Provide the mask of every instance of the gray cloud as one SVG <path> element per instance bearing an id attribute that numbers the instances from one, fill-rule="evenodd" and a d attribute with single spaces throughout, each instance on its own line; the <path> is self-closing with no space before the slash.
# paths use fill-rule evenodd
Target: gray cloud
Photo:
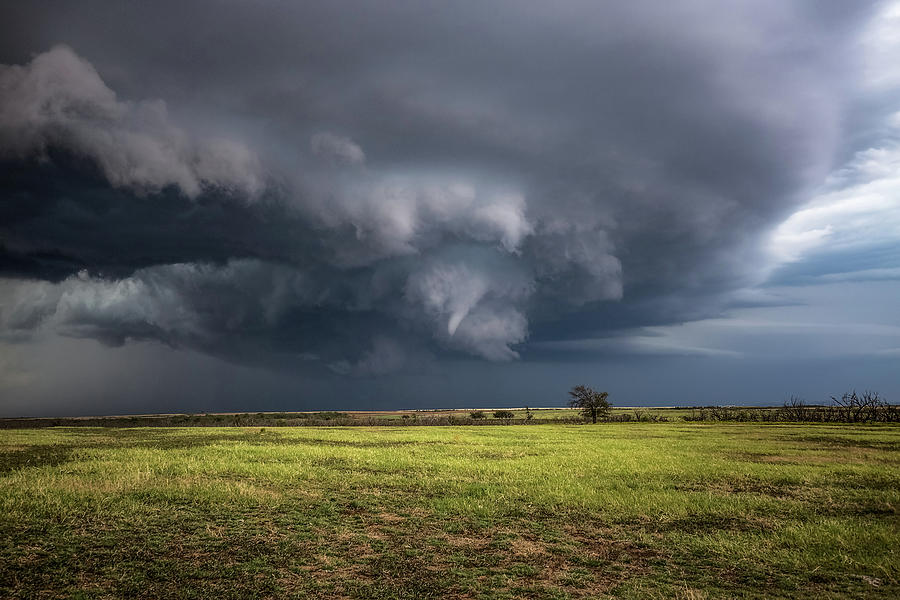
<path id="1" fill-rule="evenodd" d="M 219 338 L 274 327 L 288 309 L 313 305 L 317 300 L 303 274 L 291 269 L 250 260 L 236 260 L 220 266 L 187 263 L 144 268 L 125 278 L 110 280 L 92 277 L 84 271 L 59 283 L 29 282 L 19 286 L 14 301 L 4 315 L 4 325 L 7 330 L 30 329 L 43 325 L 75 337 L 94 337 L 119 346 L 128 339 L 156 339 L 171 343 L 209 346 Z"/>
<path id="2" fill-rule="evenodd" d="M 356 361 L 340 360 L 327 365 L 330 370 L 340 375 L 359 377 L 368 377 L 384 375 L 408 369 L 412 367 L 420 368 L 427 367 L 432 357 L 420 348 L 416 348 L 417 353 L 412 353 L 408 343 L 403 343 L 393 338 L 377 334 L 372 340 L 371 347 L 362 354 Z"/>
<path id="3" fill-rule="evenodd" d="M 315 155 L 334 162 L 352 165 L 359 165 L 365 163 L 365 156 L 362 150 L 358 145 L 348 138 L 325 132 L 313 135 L 310 140 L 310 148 Z"/>
<path id="4" fill-rule="evenodd" d="M 262 169 L 256 156 L 244 144 L 225 138 L 202 140 L 193 139 L 169 120 L 165 102 L 158 100 L 133 103 L 120 101 L 91 65 L 66 46 L 56 46 L 23 66 L 0 65 L 0 150 L 5 156 L 22 157 L 45 154 L 49 148 L 64 149 L 93 160 L 113 187 L 130 187 L 139 192 L 156 192 L 169 185 L 177 186 L 183 193 L 192 198 L 200 194 L 204 187 L 218 187 L 248 197 L 258 196 L 264 185 Z"/>
<path id="5" fill-rule="evenodd" d="M 858 40 L 872 30 L 874 7 L 864 3 L 781 2 L 550 4 L 536 2 L 390 3 L 374 8 L 352 2 L 255 6 L 233 3 L 180 7 L 186 18 L 171 20 L 167 3 L 130 6 L 106 20 L 90 19 L 88 5 L 41 10 L 13 4 L 3 10 L 20 26 L 0 43 L 0 171 L 7 200 L 0 208 L 0 272 L 15 282 L 0 300 L 6 335 L 45 331 L 121 344 L 129 340 L 157 340 L 234 360 L 363 377 L 417 367 L 416 356 L 507 361 L 608 331 L 718 317 L 746 287 L 760 283 L 772 261 L 767 235 L 807 200 L 830 171 L 874 144 L 844 132 L 845 123 L 876 125 L 892 112 L 892 93 L 860 67 L 875 50 Z M 666 348 L 639 339 L 620 346 L 634 353 L 705 353 L 702 343 Z"/>

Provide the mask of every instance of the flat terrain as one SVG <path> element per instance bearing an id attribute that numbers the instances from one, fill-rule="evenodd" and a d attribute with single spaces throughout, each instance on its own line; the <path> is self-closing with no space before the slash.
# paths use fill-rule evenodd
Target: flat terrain
<path id="1" fill-rule="evenodd" d="M 142 427 L 161 426 L 276 427 L 306 425 L 405 425 L 492 424 L 528 421 L 532 424 L 549 422 L 569 423 L 582 421 L 581 410 L 561 407 L 527 409 L 523 407 L 507 409 L 436 409 L 373 411 L 332 411 L 224 413 L 163 414 L 80 417 L 56 417 L 34 418 L 24 417 L 0 418 L 0 429 L 46 427 L 51 426 Z M 613 407 L 610 415 L 615 419 L 642 420 L 683 420 L 700 412 L 702 408 L 628 407 Z M 494 415 L 497 410 L 512 413 L 511 419 L 497 419 Z M 777 407 L 753 407 L 757 411 L 777 410 Z M 472 419 L 472 413 L 478 413 L 481 419 Z"/>
<path id="2" fill-rule="evenodd" d="M 900 427 L 867 426 L 667 423 L 453 427 L 59 428 L 0 430 L 0 597 L 23 598 L 445 598 L 532 598 L 900 597 Z"/>

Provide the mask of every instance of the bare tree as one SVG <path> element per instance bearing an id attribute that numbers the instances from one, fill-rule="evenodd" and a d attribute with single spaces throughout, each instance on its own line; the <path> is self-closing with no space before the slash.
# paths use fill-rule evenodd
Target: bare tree
<path id="1" fill-rule="evenodd" d="M 608 401 L 608 392 L 598 392 L 584 385 L 579 385 L 572 388 L 568 393 L 572 398 L 569 402 L 569 407 L 581 409 L 585 418 L 591 419 L 592 423 L 596 423 L 598 418 L 604 419 L 609 416 L 611 405 Z"/>
<path id="2" fill-rule="evenodd" d="M 880 411 L 884 411 L 887 405 L 877 392 L 866 391 L 860 396 L 855 390 L 844 394 L 839 398 L 832 396 L 833 403 L 837 406 L 838 411 L 842 414 L 843 420 L 847 422 L 854 422 L 873 421 L 877 420 Z"/>
<path id="3" fill-rule="evenodd" d="M 793 421 L 803 421 L 807 420 L 808 407 L 800 397 L 793 395 L 791 395 L 789 400 L 785 402 L 782 410 L 786 420 Z"/>

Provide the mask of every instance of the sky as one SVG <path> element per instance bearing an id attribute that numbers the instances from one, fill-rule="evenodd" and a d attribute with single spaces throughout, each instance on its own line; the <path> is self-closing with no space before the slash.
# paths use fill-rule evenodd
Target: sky
<path id="1" fill-rule="evenodd" d="M 608 391 L 613 405 L 780 404 L 793 395 L 815 403 L 857 388 L 900 402 L 900 2 L 682 0 L 677 2 L 513 1 L 151 2 L 2 2 L 0 15 L 0 417 L 181 412 L 560 406 L 578 383 Z"/>

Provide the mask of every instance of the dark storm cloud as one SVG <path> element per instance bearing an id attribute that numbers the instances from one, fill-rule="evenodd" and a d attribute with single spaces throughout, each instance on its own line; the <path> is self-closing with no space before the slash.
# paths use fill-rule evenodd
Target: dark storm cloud
<path id="1" fill-rule="evenodd" d="M 7 35 L 0 44 L 0 152 L 3 156 L 0 265 L 4 275 L 24 280 L 1 314 L 8 332 L 43 328 L 118 344 L 130 339 L 155 339 L 243 360 L 294 361 L 339 374 L 366 375 L 400 369 L 430 354 L 458 353 L 509 361 L 535 341 L 702 318 L 722 311 L 733 292 L 759 276 L 760 236 L 785 217 L 848 151 L 841 123 L 860 118 L 856 38 L 874 9 L 862 3 L 704 2 L 666 3 L 355 3 L 124 5 L 89 3 L 5 6 Z"/>

